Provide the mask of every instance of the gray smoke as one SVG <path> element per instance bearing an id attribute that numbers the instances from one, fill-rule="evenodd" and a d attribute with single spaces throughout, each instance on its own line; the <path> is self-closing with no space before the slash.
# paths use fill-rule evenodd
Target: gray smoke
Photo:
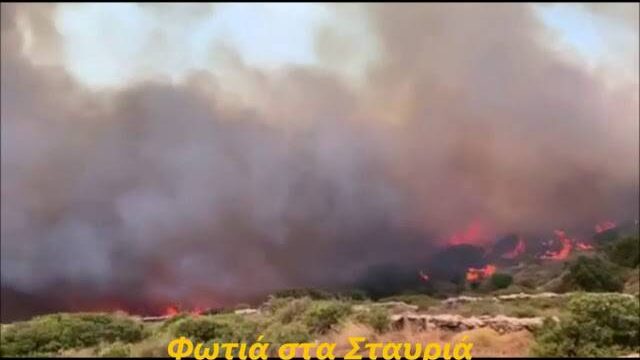
<path id="1" fill-rule="evenodd" d="M 234 103 L 224 95 L 224 81 L 209 73 L 197 73 L 181 83 L 146 82 L 115 90 L 98 91 L 83 87 L 60 66 L 33 63 L 23 52 L 24 38 L 19 19 L 35 24 L 32 34 L 47 54 L 61 51 L 52 23 L 52 10 L 39 5 L 2 4 L 2 287 L 28 294 L 90 295 L 142 302 L 180 301 L 203 306 L 242 299 L 283 287 L 347 285 L 376 264 L 420 261 L 453 232 L 478 218 L 496 234 L 591 226 L 600 220 L 638 218 L 638 83 L 633 81 L 611 88 L 597 75 L 544 47 L 545 32 L 528 5 L 451 4 L 361 5 L 356 10 L 367 17 L 382 54 L 367 71 L 364 87 L 351 86 L 346 79 L 310 66 L 292 66 L 275 75 L 241 64 L 235 69 L 259 95 L 259 103 Z M 325 35 L 321 49 L 332 49 Z"/>

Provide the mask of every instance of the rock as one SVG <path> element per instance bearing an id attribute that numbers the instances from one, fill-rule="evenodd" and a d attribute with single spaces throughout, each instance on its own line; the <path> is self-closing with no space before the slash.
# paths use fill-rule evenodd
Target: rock
<path id="1" fill-rule="evenodd" d="M 235 314 L 242 315 L 246 315 L 255 314 L 259 312 L 257 309 L 248 308 L 246 309 L 239 309 L 234 311 Z"/>
<path id="2" fill-rule="evenodd" d="M 386 308 L 389 312 L 393 314 L 409 312 L 413 312 L 417 311 L 419 307 L 415 305 L 408 304 L 404 302 L 398 301 L 389 301 L 387 302 L 374 303 L 368 306 L 371 307 L 381 307 Z"/>
<path id="3" fill-rule="evenodd" d="M 164 321 L 172 317 L 172 315 L 163 315 L 161 316 L 149 316 L 143 317 L 140 319 L 144 322 L 153 322 Z"/>
<path id="4" fill-rule="evenodd" d="M 566 294 L 561 294 L 549 292 L 543 292 L 545 293 L 533 294 L 521 293 L 505 295 L 498 296 L 499 301 L 500 300 L 507 300 L 505 301 L 512 300 L 522 299 L 545 298 L 554 298 L 566 296 Z"/>
<path id="5" fill-rule="evenodd" d="M 527 318 L 518 318 L 501 315 L 495 316 L 480 316 L 464 317 L 460 315 L 450 314 L 441 314 L 435 315 L 411 313 L 391 315 L 392 326 L 396 329 L 401 329 L 408 326 L 417 330 L 440 329 L 446 330 L 459 331 L 488 327 L 500 333 L 514 332 L 524 330 L 531 331 L 543 325 L 543 318 L 539 317 Z"/>
<path id="6" fill-rule="evenodd" d="M 497 301 L 499 300 L 495 297 L 476 297 L 462 296 L 458 296 L 460 297 L 448 298 L 442 301 L 444 305 L 451 306 L 455 305 L 459 303 L 473 302 L 485 300 L 493 301 Z"/>

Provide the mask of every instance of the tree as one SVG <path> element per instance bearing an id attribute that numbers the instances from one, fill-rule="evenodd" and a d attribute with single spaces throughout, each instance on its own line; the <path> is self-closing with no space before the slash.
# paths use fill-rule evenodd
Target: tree
<path id="1" fill-rule="evenodd" d="M 640 304 L 637 297 L 624 294 L 592 294 L 579 295 L 571 300 L 568 306 L 569 314 L 563 317 L 559 323 L 548 319 L 540 330 L 536 334 L 536 343 L 533 348 L 534 355 L 539 356 L 575 357 L 598 356 L 616 356 L 636 352 L 640 343 Z"/>
<path id="2" fill-rule="evenodd" d="M 570 265 L 569 272 L 565 280 L 572 287 L 592 292 L 614 291 L 621 291 L 624 286 L 624 280 L 617 266 L 606 261 L 598 257 L 592 258 L 581 256 Z"/>
<path id="3" fill-rule="evenodd" d="M 503 289 L 508 287 L 512 284 L 513 280 L 513 278 L 511 275 L 503 273 L 496 273 L 492 275 L 491 280 L 490 280 L 493 287 L 497 289 Z"/>
<path id="4" fill-rule="evenodd" d="M 628 236 L 617 241 L 608 247 L 606 250 L 608 257 L 611 261 L 621 266 L 628 267 L 637 267 L 640 263 L 640 238 L 637 236 Z"/>

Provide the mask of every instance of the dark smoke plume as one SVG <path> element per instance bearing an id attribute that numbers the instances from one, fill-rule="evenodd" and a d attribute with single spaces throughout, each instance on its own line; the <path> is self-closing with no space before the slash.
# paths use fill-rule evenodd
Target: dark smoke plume
<path id="1" fill-rule="evenodd" d="M 369 21 L 381 54 L 366 71 L 364 85 L 352 86 L 347 79 L 313 66 L 291 66 L 275 74 L 239 63 L 233 67 L 256 102 L 236 102 L 223 91 L 226 84 L 213 73 L 196 73 L 181 82 L 149 81 L 102 92 L 79 84 L 62 66 L 34 63 L 25 52 L 22 23 L 30 24 L 36 45 L 45 53 L 59 53 L 60 41 L 52 21 L 55 6 L 2 4 L 1 113 L 2 129 L 2 320 L 55 309 L 125 308 L 135 311 L 154 311 L 172 301 L 191 306 L 213 306 L 245 299 L 284 287 L 345 287 L 384 264 L 417 264 L 427 260 L 449 236 L 475 220 L 487 225 L 489 236 L 590 226 L 603 219 L 638 218 L 638 84 L 635 79 L 612 88 L 600 76 L 544 47 L 546 32 L 528 5 L 449 4 L 371 5 L 356 7 Z"/>

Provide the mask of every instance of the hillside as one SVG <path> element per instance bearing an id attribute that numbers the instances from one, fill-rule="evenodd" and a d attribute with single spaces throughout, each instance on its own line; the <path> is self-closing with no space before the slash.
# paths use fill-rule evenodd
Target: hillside
<path id="1" fill-rule="evenodd" d="M 121 313 L 85 313 L 44 315 L 25 321 L 2 325 L 1 355 L 6 356 L 40 355 L 47 356 L 167 356 L 167 346 L 170 340 L 179 336 L 187 336 L 196 341 L 253 342 L 261 335 L 272 344 L 315 341 L 337 343 L 336 352 L 343 356 L 350 348 L 347 338 L 351 336 L 364 336 L 371 342 L 444 342 L 455 341 L 465 336 L 474 343 L 473 356 L 588 356 L 592 355 L 617 356 L 639 353 L 640 303 L 638 288 L 638 237 L 617 237 L 587 253 L 575 253 L 560 262 L 524 261 L 502 269 L 478 283 L 468 284 L 455 295 L 408 293 L 372 300 L 357 291 L 347 295 L 309 289 L 294 289 L 277 293 L 255 308 L 245 306 L 199 312 L 178 312 L 162 316 L 146 317 Z M 581 336 L 584 345 L 575 346 L 572 336 Z"/>

